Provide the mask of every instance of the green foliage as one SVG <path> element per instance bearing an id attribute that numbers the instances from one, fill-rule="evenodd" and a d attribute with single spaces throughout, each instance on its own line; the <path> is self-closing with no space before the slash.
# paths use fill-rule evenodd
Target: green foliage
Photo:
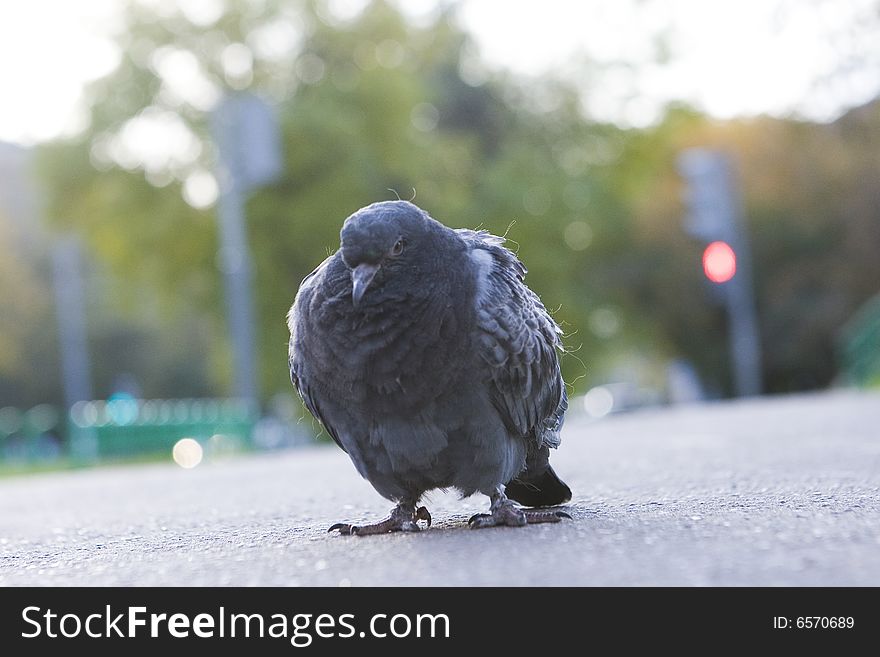
<path id="1" fill-rule="evenodd" d="M 638 304 L 643 313 L 662 325 L 676 352 L 686 354 L 697 363 L 705 378 L 723 389 L 729 380 L 724 330 L 727 323 L 720 309 L 711 306 L 711 296 L 699 276 L 700 245 L 681 232 L 681 186 L 671 165 L 679 150 L 696 145 L 722 149 L 733 155 L 745 201 L 761 333 L 765 387 L 774 393 L 828 386 L 836 377 L 835 345 L 843 325 L 880 287 L 880 260 L 876 255 L 880 237 L 876 178 L 880 169 L 880 104 L 874 103 L 846 114 L 832 126 L 770 119 L 742 120 L 720 124 L 683 110 L 671 113 L 661 126 L 629 140 L 636 165 L 654 171 L 653 177 L 644 176 L 633 190 L 634 210 L 640 229 L 631 247 L 634 258 L 645 264 L 639 279 L 644 294 Z"/>
<path id="2" fill-rule="evenodd" d="M 197 66 L 207 94 L 250 87 L 275 99 L 283 133 L 284 172 L 280 179 L 253 194 L 247 204 L 248 235 L 253 257 L 263 397 L 289 393 L 284 317 L 301 279 L 336 247 L 342 219 L 359 207 L 378 200 L 410 196 L 442 222 L 455 227 L 482 227 L 511 238 L 530 271 L 528 281 L 563 325 L 572 355 L 564 359 L 565 377 L 578 390 L 614 377 L 635 360 L 662 387 L 662 363 L 678 355 L 692 360 L 714 389 L 724 390 L 728 376 L 723 313 L 710 299 L 699 270 L 700 247 L 681 231 L 681 185 L 672 166 L 679 149 L 698 144 L 724 147 L 736 154 L 747 194 L 769 387 L 780 390 L 826 385 L 833 375 L 831 343 L 837 326 L 876 289 L 880 274 L 876 254 L 878 143 L 876 114 L 833 128 L 770 120 L 719 125 L 681 107 L 671 111 L 660 126 L 631 132 L 585 120 L 577 92 L 562 82 L 473 75 L 473 49 L 449 10 L 426 25 L 411 25 L 395 8 L 378 0 L 349 22 L 331 19 L 323 2 L 234 2 L 214 25 L 196 25 L 176 10 L 159 17 L 132 3 L 120 41 L 124 53 L 118 70 L 92 87 L 92 125 L 79 139 L 44 147 L 40 161 L 50 200 L 48 212 L 57 227 L 85 234 L 94 253 L 123 285 L 108 292 L 124 320 L 105 318 L 104 343 L 113 345 L 108 374 L 129 347 L 128 365 L 156 396 L 228 393 L 230 381 L 214 209 L 194 209 L 182 199 L 182 182 L 195 171 L 213 169 L 213 150 L 208 141 L 207 104 L 170 84 L 162 61 Z M 119 151 L 119 136 L 133 118 L 158 115 L 179 121 L 196 146 L 177 158 L 140 164 Z M 293 51 L 281 55 L 257 47 L 269 31 L 294 30 L 298 40 Z M 222 65 L 230 44 L 248 44 L 254 57 L 251 70 L 237 73 Z M 140 327 L 141 339 L 124 340 L 132 326 Z"/>
<path id="3" fill-rule="evenodd" d="M 0 298 L 2 305 L 0 312 L 0 408 L 10 405 L 28 406 L 47 399 L 57 399 L 60 393 L 60 380 L 41 374 L 58 370 L 57 340 L 52 302 L 51 278 L 48 257 L 6 217 L 0 214 Z"/>

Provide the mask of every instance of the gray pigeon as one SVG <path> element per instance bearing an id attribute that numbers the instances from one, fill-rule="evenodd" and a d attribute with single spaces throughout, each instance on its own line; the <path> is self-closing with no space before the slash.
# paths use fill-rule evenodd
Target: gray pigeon
<path id="1" fill-rule="evenodd" d="M 500 238 L 483 231 L 453 230 L 436 221 L 417 206 L 404 200 L 370 204 L 348 217 L 341 230 L 341 248 L 303 280 L 287 319 L 290 331 L 289 364 L 292 381 L 308 409 L 340 447 L 347 452 L 358 472 L 383 496 L 397 503 L 389 518 L 371 525 L 335 524 L 329 531 L 360 535 L 418 530 L 418 520 L 432 521 L 429 512 L 417 504 L 427 490 L 455 488 L 465 497 L 480 491 L 492 499 L 489 513 L 476 515 L 468 522 L 473 528 L 559 521 L 565 512 L 548 510 L 522 510 L 511 499 L 530 507 L 545 507 L 568 502 L 572 493 L 549 466 L 549 448 L 558 446 L 567 399 L 556 350 L 560 348 L 559 329 L 536 295 L 523 284 L 526 269 Z"/>

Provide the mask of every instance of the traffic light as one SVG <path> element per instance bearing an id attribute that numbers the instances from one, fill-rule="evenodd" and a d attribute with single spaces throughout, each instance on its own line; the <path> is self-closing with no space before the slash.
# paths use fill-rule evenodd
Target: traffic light
<path id="1" fill-rule="evenodd" d="M 706 245 L 702 253 L 702 269 L 712 288 L 710 296 L 720 300 L 726 305 L 734 390 L 737 395 L 761 394 L 760 349 L 757 318 L 752 288 L 747 237 L 741 198 L 737 186 L 733 163 L 725 152 L 693 147 L 682 152 L 677 160 L 678 169 L 686 183 L 684 200 L 688 211 L 684 221 L 685 231 Z"/>
<path id="2" fill-rule="evenodd" d="M 728 282 L 735 276 L 737 267 L 736 259 L 736 255 L 733 249 L 727 242 L 718 240 L 710 243 L 703 251 L 702 262 L 704 274 L 708 279 L 714 283 L 720 284 Z"/>

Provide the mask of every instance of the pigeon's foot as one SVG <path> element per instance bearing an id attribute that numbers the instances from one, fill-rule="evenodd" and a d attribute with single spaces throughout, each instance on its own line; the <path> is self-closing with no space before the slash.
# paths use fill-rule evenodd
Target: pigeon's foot
<path id="1" fill-rule="evenodd" d="M 432 519 L 427 509 L 423 506 L 416 509 L 414 505 L 401 505 L 394 508 L 389 517 L 375 524 L 357 526 L 345 523 L 336 523 L 327 530 L 331 532 L 338 530 L 343 535 L 355 535 L 362 536 L 389 533 L 398 531 L 409 532 L 421 531 L 417 521 L 422 520 L 427 521 L 427 526 L 431 527 Z"/>
<path id="2" fill-rule="evenodd" d="M 471 517 L 468 522 L 469 526 L 474 529 L 497 526 L 509 526 L 520 527 L 528 524 L 551 523 L 560 522 L 562 518 L 572 519 L 570 515 L 562 511 L 538 510 L 524 510 L 506 497 L 502 491 L 491 496 L 492 503 L 488 514 L 477 514 Z"/>

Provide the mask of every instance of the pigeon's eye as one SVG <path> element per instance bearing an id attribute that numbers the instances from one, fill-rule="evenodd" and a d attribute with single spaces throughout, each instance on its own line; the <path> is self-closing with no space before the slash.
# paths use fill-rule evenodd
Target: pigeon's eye
<path id="1" fill-rule="evenodd" d="M 390 252 L 391 256 L 395 257 L 401 255 L 404 250 L 405 244 L 405 240 L 401 238 L 395 243 Z"/>

